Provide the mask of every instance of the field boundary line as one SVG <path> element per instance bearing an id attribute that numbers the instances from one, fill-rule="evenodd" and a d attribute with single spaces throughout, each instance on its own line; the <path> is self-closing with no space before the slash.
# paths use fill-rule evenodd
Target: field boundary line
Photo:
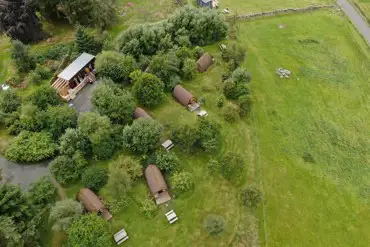
<path id="1" fill-rule="evenodd" d="M 256 163 L 256 167 L 258 179 L 260 184 L 259 186 L 261 191 L 263 195 L 265 195 L 265 191 L 263 186 L 262 177 L 261 165 L 260 156 L 260 151 L 258 137 L 256 126 L 256 121 L 254 111 L 254 109 L 251 110 L 252 114 L 253 130 L 253 134 L 255 141 Z M 265 203 L 265 199 L 263 199 L 262 202 L 263 227 L 264 241 L 265 245 L 263 246 L 268 247 L 267 227 L 266 220 Z"/>
<path id="2" fill-rule="evenodd" d="M 228 19 L 233 18 L 235 18 L 239 20 L 251 20 L 264 17 L 271 17 L 275 16 L 280 15 L 295 13 L 301 13 L 324 9 L 332 9 L 337 8 L 339 7 L 335 4 L 331 4 L 333 5 L 311 5 L 306 7 L 300 8 L 288 8 L 273 10 L 274 11 L 261 12 L 246 14 L 240 14 L 228 17 Z"/>

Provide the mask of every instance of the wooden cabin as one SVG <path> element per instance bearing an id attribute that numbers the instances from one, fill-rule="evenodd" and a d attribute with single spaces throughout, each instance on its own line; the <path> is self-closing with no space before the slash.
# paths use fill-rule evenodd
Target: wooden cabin
<path id="1" fill-rule="evenodd" d="M 77 95 L 80 90 L 89 83 L 93 83 L 96 80 L 94 75 L 95 65 L 95 56 L 87 53 L 83 53 L 58 75 L 56 81 L 51 86 L 56 89 L 57 93 L 65 100 L 68 101 L 74 99 Z"/>
<path id="2" fill-rule="evenodd" d="M 112 216 L 108 210 L 104 205 L 103 203 L 94 192 L 87 188 L 82 188 L 79 192 L 77 196 L 78 201 L 81 202 L 85 209 L 89 212 L 97 213 L 97 214 L 102 216 L 105 220 L 109 220 L 113 217 Z"/>
<path id="3" fill-rule="evenodd" d="M 134 114 L 134 118 L 137 119 L 141 118 L 146 119 L 152 119 L 150 115 L 143 109 L 139 107 L 136 107 Z"/>
<path id="4" fill-rule="evenodd" d="M 213 56 L 208 53 L 204 53 L 199 59 L 196 64 L 197 64 L 197 68 L 199 72 L 203 72 L 207 71 L 209 67 L 213 64 L 213 60 L 214 60 Z"/>
<path id="5" fill-rule="evenodd" d="M 198 109 L 199 109 L 200 106 L 197 101 L 195 97 L 189 92 L 181 86 L 179 85 L 177 85 L 173 90 L 173 92 L 172 93 L 174 98 L 180 103 L 188 108 L 192 112 Z"/>
<path id="6" fill-rule="evenodd" d="M 150 191 L 155 200 L 157 205 L 159 205 L 171 200 L 171 198 L 168 192 L 168 188 L 161 172 L 158 167 L 152 164 L 145 169 L 145 175 L 148 185 Z"/>

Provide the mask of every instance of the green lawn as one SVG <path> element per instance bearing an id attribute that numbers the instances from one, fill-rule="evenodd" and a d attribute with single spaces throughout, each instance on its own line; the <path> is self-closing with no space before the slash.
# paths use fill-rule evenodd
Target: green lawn
<path id="1" fill-rule="evenodd" d="M 260 216 L 266 219 L 263 238 L 268 246 L 368 246 L 370 239 L 368 223 L 370 219 L 368 202 L 370 177 L 369 166 L 370 143 L 369 139 L 370 127 L 369 123 L 370 119 L 369 49 L 347 20 L 333 11 L 320 11 L 308 14 L 284 16 L 244 23 L 240 24 L 240 41 L 247 46 L 248 54 L 246 65 L 253 75 L 254 113 L 254 128 L 256 132 L 259 149 L 257 163 L 260 167 L 265 199 L 264 216 L 262 209 Z M 280 67 L 286 68 L 294 72 L 291 79 L 279 79 L 274 70 Z M 287 25 L 284 29 L 277 28 L 281 24 Z"/>
<path id="2" fill-rule="evenodd" d="M 336 2 L 333 0 L 246 0 L 242 1 L 238 0 L 220 0 L 220 8 L 222 9 L 227 7 L 231 9 L 231 13 L 240 13 L 238 14 L 251 13 L 265 11 L 269 11 L 279 9 L 288 8 L 292 8 L 305 7 L 311 5 L 330 4 Z"/>

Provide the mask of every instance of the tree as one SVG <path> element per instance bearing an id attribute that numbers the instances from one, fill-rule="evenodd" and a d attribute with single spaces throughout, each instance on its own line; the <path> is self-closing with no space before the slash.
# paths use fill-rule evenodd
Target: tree
<path id="1" fill-rule="evenodd" d="M 79 133 L 83 135 L 88 137 L 92 144 L 98 144 L 105 140 L 111 133 L 111 127 L 112 129 L 111 123 L 108 117 L 106 116 L 102 116 L 96 113 L 92 112 L 88 112 L 86 113 L 80 114 L 78 118 L 78 129 Z"/>
<path id="2" fill-rule="evenodd" d="M 18 110 L 18 109 L 21 105 L 21 98 L 17 95 L 15 91 L 10 89 L 2 92 L 0 92 L 0 111 L 2 111 L 4 113 L 11 113 Z"/>
<path id="3" fill-rule="evenodd" d="M 21 41 L 17 40 L 16 40 L 12 42 L 12 48 L 11 55 L 16 65 L 19 72 L 28 72 L 31 70 L 35 69 L 36 65 L 35 59 L 29 53 L 29 49 L 31 48 L 27 45 L 24 45 Z"/>
<path id="4" fill-rule="evenodd" d="M 235 181 L 237 182 L 244 176 L 243 171 L 244 173 L 245 163 L 243 157 L 236 153 L 228 152 L 220 159 L 220 170 L 221 174 L 225 179 Z"/>
<path id="5" fill-rule="evenodd" d="M 179 77 L 180 69 L 180 61 L 174 52 L 168 52 L 170 53 L 162 54 L 154 56 L 149 66 L 150 70 L 151 73 L 155 75 L 163 81 L 161 82 L 165 82 L 165 88 L 169 91 L 170 91 L 177 85 L 171 82 L 174 82 L 179 83 L 179 80 L 174 80 L 171 78 L 178 77 Z"/>
<path id="6" fill-rule="evenodd" d="M 207 152 L 211 152 L 217 150 L 220 144 L 221 139 L 220 126 L 217 122 L 212 121 L 208 119 L 199 119 L 198 126 L 198 130 L 197 135 L 199 139 L 199 143 L 201 148 L 202 148 Z"/>
<path id="7" fill-rule="evenodd" d="M 135 109 L 135 103 L 131 93 L 125 90 L 120 88 L 109 80 L 105 80 L 99 84 L 99 85 L 93 92 L 92 102 L 94 106 L 100 114 L 108 116 L 113 123 L 120 124 L 126 124 L 132 121 Z"/>
<path id="8" fill-rule="evenodd" d="M 197 69 L 196 64 L 194 60 L 187 58 L 184 62 L 184 64 L 182 68 L 182 77 L 187 80 L 191 80 L 194 79 L 197 73 Z"/>
<path id="9" fill-rule="evenodd" d="M 161 151 L 156 153 L 156 163 L 155 163 L 158 167 L 160 169 L 165 172 L 170 173 L 176 172 L 179 168 L 179 160 L 177 156 L 174 152 L 167 152 Z"/>
<path id="10" fill-rule="evenodd" d="M 189 125 L 179 125 L 170 133 L 171 139 L 175 144 L 180 146 L 184 151 L 188 152 L 192 151 L 193 148 L 197 140 L 197 130 L 191 126 Z"/>
<path id="11" fill-rule="evenodd" d="M 154 217 L 156 212 L 158 209 L 157 205 L 155 204 L 154 203 L 152 199 L 149 199 L 147 198 L 140 202 L 140 209 L 145 216 L 149 218 L 150 218 Z"/>
<path id="12" fill-rule="evenodd" d="M 231 47 L 231 49 L 226 49 L 222 51 L 222 56 L 223 60 L 229 63 L 229 70 L 232 71 L 233 71 L 238 67 L 244 62 L 246 57 L 246 53 L 245 48 L 238 44 L 232 44 Z"/>
<path id="13" fill-rule="evenodd" d="M 21 236 L 18 232 L 16 227 L 11 217 L 1 216 L 0 217 L 0 246 L 9 247 L 19 247 L 23 246 L 23 242 L 21 238 Z"/>
<path id="14" fill-rule="evenodd" d="M 240 67 L 238 68 L 236 68 L 232 73 L 232 78 L 234 82 L 238 85 L 238 84 L 249 83 L 251 80 L 251 76 L 247 69 Z"/>
<path id="15" fill-rule="evenodd" d="M 53 88 L 49 86 L 42 86 L 35 91 L 31 93 L 29 97 L 28 96 L 28 101 L 32 104 L 36 106 L 41 110 L 45 110 L 50 106 L 54 106 L 58 105 L 62 102 L 61 101 L 54 88 Z"/>
<path id="16" fill-rule="evenodd" d="M 97 54 L 102 50 L 103 45 L 101 41 L 96 40 L 94 36 L 87 32 L 87 31 L 83 26 L 79 25 L 76 26 L 75 36 L 77 52 L 82 53 L 84 52 L 96 55 Z"/>
<path id="17" fill-rule="evenodd" d="M 75 128 L 77 124 L 77 119 L 78 115 L 75 109 L 65 105 L 62 106 L 53 106 L 48 108 L 44 114 L 43 122 L 46 130 L 51 133 L 54 138 L 57 139 L 64 134 L 65 130 L 68 128 Z"/>
<path id="18" fill-rule="evenodd" d="M 172 188 L 176 191 L 180 192 L 184 192 L 188 191 L 194 186 L 194 182 L 193 178 L 191 174 L 187 172 L 175 172 L 171 178 L 171 180 Z"/>
<path id="19" fill-rule="evenodd" d="M 135 60 L 132 56 L 126 56 L 120 53 L 113 51 L 104 51 L 96 57 L 96 70 L 100 77 L 107 77 L 111 79 L 116 83 L 129 81 L 129 76 L 137 67 Z"/>
<path id="20" fill-rule="evenodd" d="M 139 102 L 141 104 L 148 107 L 152 107 L 157 105 L 161 103 L 163 101 L 164 95 L 163 91 L 164 89 L 164 85 L 162 81 L 156 76 L 152 74 L 146 73 L 142 73 L 142 75 L 135 81 L 133 89 L 133 92 L 135 96 Z"/>
<path id="21" fill-rule="evenodd" d="M 121 198 L 125 196 L 127 192 L 131 190 L 133 184 L 138 178 L 142 176 L 142 168 L 139 162 L 130 158 L 120 155 L 116 161 L 112 162 L 109 166 L 109 177 L 107 187 L 110 193 L 116 198 Z"/>
<path id="22" fill-rule="evenodd" d="M 212 236 L 215 236 L 220 234 L 224 231 L 225 227 L 225 222 L 224 218 L 218 215 L 208 215 L 205 220 L 204 223 L 204 227 L 208 234 Z"/>
<path id="23" fill-rule="evenodd" d="M 70 182 L 72 182 L 79 178 L 83 171 L 85 167 L 81 167 L 77 166 L 72 158 L 67 156 L 57 156 L 50 164 L 50 168 L 51 172 L 60 183 L 64 185 Z"/>
<path id="24" fill-rule="evenodd" d="M 36 162 L 40 161 L 45 160 L 51 157 L 55 154 L 57 147 L 49 133 L 39 132 L 34 132 L 36 133 L 26 131 L 22 131 L 14 140 L 5 151 L 5 157 L 10 160 L 18 162 Z"/>
<path id="25" fill-rule="evenodd" d="M 243 117 L 247 116 L 250 111 L 251 111 L 252 103 L 252 97 L 249 95 L 244 95 L 239 98 L 239 102 L 238 103 L 240 110 L 240 115 Z"/>
<path id="26" fill-rule="evenodd" d="M 223 108 L 223 112 L 222 113 L 224 117 L 225 121 L 229 122 L 230 123 L 234 123 L 238 121 L 239 119 L 240 110 L 238 106 L 234 104 L 230 103 Z"/>
<path id="27" fill-rule="evenodd" d="M 247 206 L 248 207 L 255 207 L 262 201 L 263 197 L 261 191 L 257 188 L 253 186 L 252 186 L 245 188 L 241 193 L 241 198 L 243 205 Z"/>
<path id="28" fill-rule="evenodd" d="M 91 145 L 90 141 L 87 137 L 83 135 L 77 129 L 67 128 L 65 132 L 61 137 L 59 141 L 59 152 L 63 155 L 69 156 L 71 157 L 76 151 L 80 151 L 85 157 L 87 157 L 91 155 Z"/>
<path id="29" fill-rule="evenodd" d="M 81 204 L 73 199 L 65 199 L 67 200 L 57 201 L 56 203 L 51 209 L 49 217 L 49 221 L 53 224 L 52 229 L 54 231 L 67 231 L 71 224 L 72 224 L 73 220 L 83 213 L 83 208 Z"/>
<path id="30" fill-rule="evenodd" d="M 155 147 L 159 141 L 162 131 L 162 127 L 157 121 L 153 120 L 142 119 L 134 120 L 134 123 L 130 126 L 125 126 L 123 130 L 123 143 L 124 147 L 129 148 L 131 151 L 143 153 L 147 153 L 155 148 Z"/>
<path id="31" fill-rule="evenodd" d="M 32 184 L 28 192 L 30 200 L 32 204 L 42 209 L 46 207 L 55 202 L 56 198 L 56 189 L 54 185 L 51 181 L 49 177 L 43 177 L 36 182 L 37 183 Z"/>
<path id="32" fill-rule="evenodd" d="M 92 247 L 90 246 L 99 247 L 105 247 L 110 245 L 111 241 L 110 227 L 107 221 L 106 221 L 101 217 L 95 214 L 87 214 L 82 216 L 81 216 L 74 220 L 69 228 L 68 227 L 67 234 L 68 237 L 66 245 L 68 247 L 73 247 L 77 246 L 82 247 Z"/>
<path id="33" fill-rule="evenodd" d="M 26 43 L 35 42 L 41 40 L 44 36 L 42 32 L 41 27 L 40 21 L 36 14 L 36 10 L 35 6 L 34 1 L 12 0 L 3 0 L 0 4 L 0 31 L 11 37 L 12 39 L 19 40 Z"/>
<path id="34" fill-rule="evenodd" d="M 106 168 L 94 167 L 88 167 L 90 168 L 86 169 L 82 175 L 82 179 L 81 180 L 84 186 L 98 193 L 100 189 L 104 187 L 108 180 L 108 173 Z"/>
<path id="35" fill-rule="evenodd" d="M 42 17 L 48 20 L 58 20 L 65 16 L 62 13 L 58 11 L 58 5 L 59 5 L 61 1 L 59 0 L 38 0 L 37 3 L 37 8 L 40 13 Z"/>
<path id="36" fill-rule="evenodd" d="M 93 11 L 94 21 L 95 26 L 101 30 L 104 30 L 110 27 L 118 20 L 117 11 L 117 5 L 116 0 L 109 0 L 103 1 L 97 0 L 93 0 L 92 3 L 94 7 Z"/>

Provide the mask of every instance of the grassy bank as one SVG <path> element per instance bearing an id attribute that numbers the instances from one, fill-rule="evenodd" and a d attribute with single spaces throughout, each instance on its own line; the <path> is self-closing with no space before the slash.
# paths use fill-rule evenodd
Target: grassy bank
<path id="1" fill-rule="evenodd" d="M 315 13 L 279 17 L 240 24 L 241 42 L 247 45 L 249 54 L 246 66 L 252 70 L 253 80 L 255 130 L 258 136 L 261 174 L 266 201 L 265 206 L 266 219 L 265 238 L 269 246 L 366 246 L 370 240 L 368 222 L 370 218 L 367 213 L 370 207 L 367 203 L 370 173 L 368 169 L 369 163 L 370 143 L 368 138 L 370 117 L 369 110 L 369 55 L 368 48 L 347 20 L 333 11 L 320 11 Z M 280 67 L 287 68 L 293 72 L 292 78 L 287 80 L 281 79 L 275 74 L 275 69 Z M 287 25 L 283 29 L 277 28 L 281 24 Z"/>

